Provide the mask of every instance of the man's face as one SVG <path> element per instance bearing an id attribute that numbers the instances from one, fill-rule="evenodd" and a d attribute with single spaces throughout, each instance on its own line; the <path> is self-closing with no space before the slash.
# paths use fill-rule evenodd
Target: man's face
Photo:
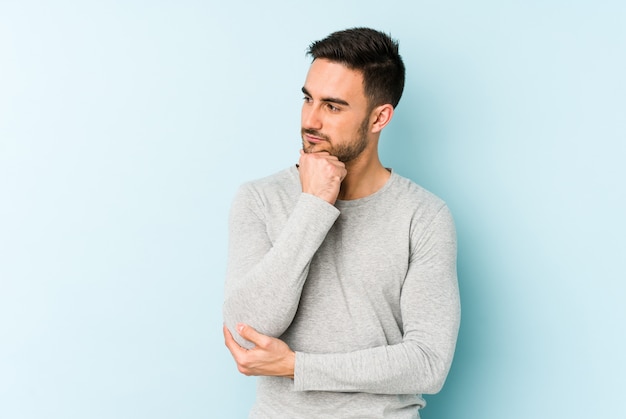
<path id="1" fill-rule="evenodd" d="M 301 132 L 304 151 L 308 153 L 326 151 L 335 156 L 342 162 L 348 162 L 358 157 L 368 144 L 369 115 L 368 102 L 363 90 L 363 78 L 360 72 L 349 69 L 343 65 L 324 59 L 315 59 L 310 68 L 303 88 L 304 98 L 301 119 Z"/>

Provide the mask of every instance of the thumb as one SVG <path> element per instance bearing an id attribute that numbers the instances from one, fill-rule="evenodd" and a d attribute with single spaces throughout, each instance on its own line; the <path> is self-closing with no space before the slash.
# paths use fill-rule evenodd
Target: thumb
<path id="1" fill-rule="evenodd" d="M 258 332 L 250 326 L 242 323 L 238 323 L 237 326 L 237 331 L 241 337 L 255 344 L 255 346 L 259 346 L 265 336 Z"/>

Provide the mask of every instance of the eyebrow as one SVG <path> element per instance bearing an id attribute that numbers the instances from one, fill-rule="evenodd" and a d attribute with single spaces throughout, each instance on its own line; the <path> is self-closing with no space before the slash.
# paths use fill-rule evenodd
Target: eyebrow
<path id="1" fill-rule="evenodd" d="M 326 98 L 322 98 L 321 101 L 326 102 L 333 103 L 346 106 L 349 107 L 349 103 L 344 100 L 339 98 L 328 97 Z M 302 87 L 302 92 L 307 96 L 312 97 L 312 96 L 305 87 Z"/>

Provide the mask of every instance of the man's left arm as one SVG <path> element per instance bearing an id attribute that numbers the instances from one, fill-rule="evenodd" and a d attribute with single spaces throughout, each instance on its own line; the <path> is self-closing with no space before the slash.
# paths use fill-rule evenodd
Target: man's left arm
<path id="1" fill-rule="evenodd" d="M 416 243 L 402 290 L 400 299 L 403 328 L 403 339 L 401 343 L 338 354 L 322 354 L 296 353 L 294 389 L 304 391 L 311 390 L 349 392 L 353 391 L 383 394 L 432 394 L 438 392 L 444 384 L 453 359 L 460 321 L 460 303 L 457 278 L 456 261 L 457 250 L 454 223 L 448 208 L 443 206 L 426 229 L 422 232 Z"/>

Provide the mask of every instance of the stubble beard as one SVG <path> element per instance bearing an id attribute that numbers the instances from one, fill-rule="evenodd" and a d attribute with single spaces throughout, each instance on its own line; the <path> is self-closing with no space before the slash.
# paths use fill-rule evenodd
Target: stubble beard
<path id="1" fill-rule="evenodd" d="M 329 137 L 318 131 L 303 128 L 301 129 L 303 149 L 305 153 L 310 153 L 315 151 L 314 148 L 317 144 L 308 144 L 304 139 L 304 134 L 308 134 L 325 140 L 330 145 L 330 149 L 318 150 L 319 151 L 327 151 L 332 155 L 338 158 L 338 160 L 344 163 L 348 163 L 358 158 L 368 145 L 367 133 L 368 125 L 368 120 L 367 118 L 363 120 L 354 140 L 347 143 L 337 145 L 333 145 L 332 141 Z"/>

